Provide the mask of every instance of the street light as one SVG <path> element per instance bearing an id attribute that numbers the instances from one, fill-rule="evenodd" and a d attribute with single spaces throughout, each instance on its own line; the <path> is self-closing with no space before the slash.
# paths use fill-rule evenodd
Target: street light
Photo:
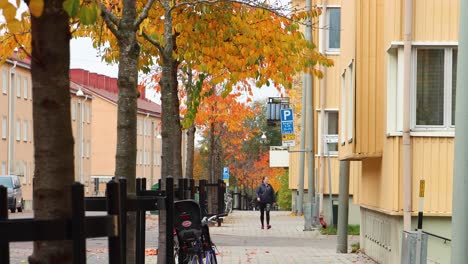
<path id="1" fill-rule="evenodd" d="M 266 143 L 267 141 L 267 135 L 266 137 L 265 132 L 262 132 L 261 141 L 262 143 Z"/>

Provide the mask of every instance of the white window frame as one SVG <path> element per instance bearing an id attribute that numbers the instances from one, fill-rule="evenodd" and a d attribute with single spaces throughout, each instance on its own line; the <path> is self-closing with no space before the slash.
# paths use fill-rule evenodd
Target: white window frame
<path id="1" fill-rule="evenodd" d="M 2 116 L 2 139 L 5 140 L 7 139 L 7 125 L 8 119 L 7 121 L 7 116 Z"/>
<path id="2" fill-rule="evenodd" d="M 18 73 L 16 80 L 16 84 L 17 98 L 21 98 L 22 91 L 21 86 L 21 77 Z"/>
<path id="3" fill-rule="evenodd" d="M 336 109 L 325 109 L 325 118 L 324 122 L 325 124 L 325 128 L 326 134 L 323 135 L 324 144 L 327 144 L 326 139 L 328 137 L 335 137 L 338 139 L 339 137 L 340 115 L 340 111 L 339 111 Z M 337 114 L 338 119 L 337 122 L 338 129 L 337 133 L 339 134 L 328 134 L 329 120 L 329 113 L 333 113 L 332 112 Z M 338 156 L 338 151 L 330 151 L 329 149 L 329 155 L 332 156 Z M 324 155 L 327 155 L 326 149 L 324 149 Z M 337 145 L 339 149 L 339 139 L 338 141 L 337 139 Z"/>
<path id="4" fill-rule="evenodd" d="M 75 121 L 76 119 L 76 102 L 74 101 L 72 101 L 71 106 L 71 112 L 72 120 Z"/>
<path id="5" fill-rule="evenodd" d="M 338 55 L 340 54 L 341 46 L 341 6 L 339 5 L 327 5 L 325 17 L 326 25 L 324 25 L 325 29 L 325 53 L 329 55 Z M 340 48 L 330 48 L 329 45 L 329 36 L 330 30 L 329 32 L 330 19 L 329 10 L 331 10 L 332 9 L 339 9 L 340 11 Z"/>
<path id="6" fill-rule="evenodd" d="M 354 63 L 353 59 L 349 65 L 348 64 L 347 71 L 347 90 L 348 88 L 347 95 L 347 100 L 348 98 L 347 105 L 347 136 L 346 138 L 350 144 L 353 140 L 354 136 L 354 111 L 355 100 L 354 69 Z"/>
<path id="7" fill-rule="evenodd" d="M 2 90 L 3 94 L 5 94 L 6 96 L 8 89 L 8 72 L 5 70 L 3 70 L 2 73 Z"/>
<path id="8" fill-rule="evenodd" d="M 28 122 L 29 121 L 25 120 L 23 122 L 23 141 L 26 142 L 28 141 Z"/>
<path id="9" fill-rule="evenodd" d="M 16 122 L 16 141 L 20 141 L 21 139 L 21 120 L 17 119 Z"/>
<path id="10" fill-rule="evenodd" d="M 394 49 L 389 49 L 387 53 L 387 124 L 386 131 L 388 136 L 397 135 L 401 135 L 403 128 L 403 114 L 404 80 L 404 51 L 402 46 Z"/>
<path id="11" fill-rule="evenodd" d="M 450 136 L 454 130 L 455 127 L 451 124 L 452 86 L 452 71 L 453 53 L 453 49 L 457 49 L 457 46 L 427 45 L 426 46 L 414 47 L 412 49 L 412 61 L 411 100 L 411 130 L 415 132 L 426 132 L 430 134 L 436 132 L 448 132 L 447 136 Z M 444 124 L 440 126 L 432 125 L 417 125 L 416 122 L 417 88 L 417 51 L 420 49 L 444 49 L 444 114 L 443 112 L 444 120 Z"/>
<path id="12" fill-rule="evenodd" d="M 27 184 L 28 170 L 26 161 L 23 161 L 22 163 L 23 167 L 22 165 L 23 170 L 23 174 L 22 181 L 21 179 L 23 185 L 26 185 Z"/>
<path id="13" fill-rule="evenodd" d="M 27 77 L 24 77 L 23 82 L 23 97 L 26 101 L 28 99 L 29 85 L 29 81 Z"/>
<path id="14" fill-rule="evenodd" d="M 347 101 L 346 103 L 346 90 L 347 92 L 346 85 L 346 71 L 345 69 L 341 76 L 341 100 L 340 111 L 340 115 L 342 118 L 340 120 L 340 143 L 345 146 L 346 140 L 346 122 L 345 117 L 347 116 L 346 113 L 347 109 L 346 108 Z"/>
<path id="15" fill-rule="evenodd" d="M 88 104 L 88 107 L 87 120 L 88 125 L 91 121 L 91 111 L 92 109 L 91 104 Z"/>
<path id="16" fill-rule="evenodd" d="M 4 161 L 2 161 L 1 166 L 1 171 L 2 175 L 6 175 L 7 174 L 6 169 L 6 162 Z"/>

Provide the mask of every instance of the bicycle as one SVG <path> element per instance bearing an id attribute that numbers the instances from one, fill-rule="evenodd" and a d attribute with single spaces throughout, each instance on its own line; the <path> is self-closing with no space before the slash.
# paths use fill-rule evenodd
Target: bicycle
<path id="1" fill-rule="evenodd" d="M 224 214 L 212 215 L 214 216 L 207 217 L 205 216 L 202 220 L 202 238 L 203 246 L 204 258 L 206 259 L 205 264 L 217 264 L 216 251 L 215 252 L 216 247 L 212 241 L 210 236 L 209 229 L 209 223 L 215 223 L 221 218 L 228 215 L 225 212 Z"/>
<path id="2" fill-rule="evenodd" d="M 215 249 L 215 247 L 210 238 L 208 224 L 228 214 L 215 215 L 201 219 L 201 214 L 199 204 L 193 200 L 182 200 L 174 202 L 174 255 L 174 262 L 178 264 L 204 264 L 203 259 L 206 258 L 206 263 L 213 264 L 217 264 Z"/>

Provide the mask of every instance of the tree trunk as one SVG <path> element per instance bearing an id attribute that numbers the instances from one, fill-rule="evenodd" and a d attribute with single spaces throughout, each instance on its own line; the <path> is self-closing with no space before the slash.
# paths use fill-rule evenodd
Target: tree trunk
<path id="1" fill-rule="evenodd" d="M 33 191 L 33 205 L 35 219 L 46 219 L 71 218 L 71 185 L 74 180 L 74 144 L 71 125 L 70 107 L 69 76 L 70 51 L 69 44 L 70 39 L 69 18 L 63 7 L 63 0 L 44 1 L 43 15 L 37 18 L 32 16 L 31 22 L 32 30 L 32 62 L 31 67 L 33 94 L 33 109 L 34 153 L 35 163 Z M 36 241 L 34 245 L 33 253 L 29 258 L 29 263 L 72 263 L 72 246 L 71 241 Z"/>
<path id="2" fill-rule="evenodd" d="M 215 172 L 214 174 L 215 166 L 215 158 L 214 160 L 216 148 L 215 147 L 215 141 L 214 139 L 215 135 L 215 131 L 214 122 L 212 122 L 211 125 L 209 135 L 209 161 L 208 165 L 209 175 L 209 182 L 212 183 L 214 182 L 215 178 Z"/>
<path id="3" fill-rule="evenodd" d="M 194 125 L 188 129 L 187 130 L 187 153 L 186 170 L 186 174 L 185 174 L 187 178 L 191 179 L 193 178 L 194 160 L 194 151 L 195 135 L 196 129 Z"/>
<path id="4" fill-rule="evenodd" d="M 117 142 L 115 172 L 115 177 L 125 177 L 127 180 L 127 192 L 129 197 L 135 196 L 136 164 L 136 154 L 137 138 L 136 134 L 137 112 L 137 96 L 138 74 L 138 63 L 140 48 L 137 41 L 134 23 L 136 19 L 136 10 L 135 1 L 131 0 L 123 0 L 124 9 L 121 21 L 119 27 L 120 36 L 118 42 L 120 54 L 119 58 L 118 75 L 118 86 L 119 90 L 118 101 L 117 128 Z M 135 242 L 136 214 L 133 212 L 127 214 L 127 263 L 135 263 Z"/>
<path id="5" fill-rule="evenodd" d="M 165 0 L 162 3 L 165 9 L 164 32 L 165 45 L 162 51 L 162 77 L 160 81 L 161 91 L 161 96 L 162 112 L 161 119 L 162 153 L 162 164 L 161 168 L 162 184 L 162 189 L 166 190 L 165 179 L 168 176 L 173 176 L 175 183 L 182 175 L 181 146 L 181 129 L 179 109 L 178 87 L 177 74 L 179 63 L 173 58 L 173 51 L 176 49 L 175 44 L 175 37 L 172 33 L 172 22 L 171 5 L 172 1 Z M 172 263 L 173 260 L 168 260 L 166 254 L 166 211 L 161 209 L 160 214 L 159 225 L 158 254 L 158 263 Z"/>
<path id="6" fill-rule="evenodd" d="M 186 178 L 193 179 L 194 159 L 194 151 L 195 135 L 196 129 L 194 124 L 195 120 L 193 120 L 192 126 L 188 128 L 186 134 L 187 132 L 187 144 L 186 151 L 187 149 L 186 171 Z M 188 78 L 186 87 L 187 93 L 187 105 L 193 107 L 193 92 L 194 90 L 192 70 L 190 68 L 188 71 Z"/>

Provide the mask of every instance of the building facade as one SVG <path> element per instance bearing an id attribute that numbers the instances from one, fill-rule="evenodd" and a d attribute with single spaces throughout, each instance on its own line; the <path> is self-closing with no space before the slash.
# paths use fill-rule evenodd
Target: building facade
<path id="1" fill-rule="evenodd" d="M 324 80 L 314 82 L 315 108 L 320 113 L 320 90 L 325 84 L 326 108 L 329 102 L 334 102 L 339 111 L 338 160 L 349 160 L 351 164 L 350 189 L 353 194 L 353 203 L 359 206 L 361 227 L 361 250 L 380 263 L 400 263 L 403 230 L 416 229 L 420 181 L 424 179 L 425 185 L 423 231 L 451 239 L 452 187 L 453 174 L 456 83 L 459 9 L 459 0 L 372 0 L 330 1 L 312 1 L 318 5 L 326 6 L 325 26 L 314 32 L 315 39 L 322 43 L 327 55 L 334 55 L 335 66 L 326 70 Z M 430 235 L 428 241 L 428 260 L 437 263 L 450 263 L 450 242 Z M 340 12 L 339 38 L 334 31 L 333 12 Z M 404 127 L 409 127 L 409 141 L 403 141 Z M 314 135 L 321 135 L 320 127 L 321 117 L 317 115 L 318 120 L 315 127 L 319 128 Z M 339 51 L 332 49 L 337 37 L 340 43 Z M 405 31 L 409 38 L 405 56 Z M 409 216 L 404 218 L 405 210 Z M 408 224 L 405 228 L 405 218 Z"/>
<path id="2" fill-rule="evenodd" d="M 104 195 L 105 183 L 114 176 L 117 130 L 117 79 L 79 69 L 70 70 L 71 123 L 75 144 L 74 148 L 75 164 L 75 179 L 85 185 L 85 196 Z M 32 85 L 29 60 L 13 57 L 0 67 L 0 175 L 14 174 L 20 176 L 22 186 L 25 209 L 32 209 L 32 189 L 34 174 L 34 159 L 32 101 Z M 161 178 L 161 106 L 146 99 L 144 87 L 140 87 L 140 97 L 137 102 L 137 162 L 136 177 L 147 177 L 149 187 Z M 186 137 L 183 133 L 183 155 L 182 160 L 186 161 Z"/>

